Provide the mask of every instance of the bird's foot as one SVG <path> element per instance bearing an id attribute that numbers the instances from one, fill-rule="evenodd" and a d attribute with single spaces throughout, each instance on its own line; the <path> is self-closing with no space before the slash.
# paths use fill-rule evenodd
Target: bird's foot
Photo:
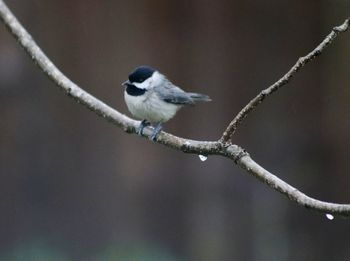
<path id="1" fill-rule="evenodd" d="M 136 130 L 136 133 L 140 136 L 144 135 L 143 134 L 143 129 L 151 124 L 146 120 L 144 120 L 146 119 L 142 120 L 139 126 Z"/>
<path id="2" fill-rule="evenodd" d="M 154 127 L 154 129 L 152 133 L 151 138 L 152 141 L 156 141 L 156 137 L 158 134 L 162 129 L 162 125 L 163 124 L 159 123 Z"/>

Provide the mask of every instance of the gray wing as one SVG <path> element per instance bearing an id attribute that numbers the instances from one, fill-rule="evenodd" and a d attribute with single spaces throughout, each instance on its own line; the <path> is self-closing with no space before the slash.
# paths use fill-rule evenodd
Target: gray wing
<path id="1" fill-rule="evenodd" d="M 174 104 L 181 105 L 192 105 L 194 104 L 194 100 L 184 91 L 178 87 L 174 85 L 169 81 L 165 81 L 167 82 L 163 82 L 163 84 L 155 87 L 154 90 L 163 101 Z"/>

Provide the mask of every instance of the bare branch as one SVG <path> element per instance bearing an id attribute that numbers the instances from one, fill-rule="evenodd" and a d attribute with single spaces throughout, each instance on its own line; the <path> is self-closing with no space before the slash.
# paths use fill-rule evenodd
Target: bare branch
<path id="1" fill-rule="evenodd" d="M 323 52 L 327 46 L 331 44 L 338 34 L 344 32 L 348 29 L 349 25 L 349 18 L 344 21 L 345 22 L 341 25 L 333 28 L 331 32 L 315 49 L 305 56 L 298 59 L 295 65 L 281 78 L 276 82 L 261 92 L 246 105 L 236 116 L 230 123 L 224 132 L 220 140 L 221 142 L 225 143 L 229 141 L 236 130 L 240 124 L 248 115 L 251 112 L 270 95 L 288 83 L 295 74 L 305 65 Z"/>
<path id="2" fill-rule="evenodd" d="M 218 155 L 226 157 L 232 160 L 249 173 L 298 204 L 313 210 L 325 213 L 336 215 L 350 216 L 350 205 L 346 204 L 337 204 L 320 201 L 309 197 L 275 176 L 260 166 L 252 160 L 248 153 L 238 146 L 218 141 L 199 141 L 186 139 L 169 134 L 165 132 L 161 132 L 157 137 L 157 142 L 171 148 L 187 153 L 207 155 Z M 135 129 L 139 125 L 139 121 L 133 120 L 110 107 L 82 89 L 61 73 L 42 51 L 27 32 L 17 20 L 2 0 L 0 0 L 0 18 L 25 51 L 46 75 L 62 90 L 68 95 L 94 112 L 98 115 L 108 120 L 128 133 L 135 133 Z M 150 138 L 152 132 L 152 128 L 144 128 L 144 136 Z"/>

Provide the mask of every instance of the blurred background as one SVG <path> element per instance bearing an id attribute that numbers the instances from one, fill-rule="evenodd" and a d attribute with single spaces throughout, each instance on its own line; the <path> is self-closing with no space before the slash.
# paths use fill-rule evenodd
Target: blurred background
<path id="1" fill-rule="evenodd" d="M 350 220 L 337 217 L 331 221 L 322 214 L 304 209 L 250 176 L 228 159 L 212 156 L 202 163 L 196 155 L 188 155 L 125 133 L 67 97 L 38 69 L 1 24 L 0 37 L 0 260 L 172 260 L 176 261 L 243 260 L 350 260 Z M 120 84 L 137 65 L 146 64 L 156 67 L 178 85 L 189 91 L 203 92 L 211 96 L 213 102 L 184 109 L 171 121 L 165 125 L 165 130 L 176 135 L 194 139 L 217 140 L 234 115 L 256 94 L 280 78 L 297 60 L 318 45 L 335 25 L 339 25 L 349 16 L 350 0 L 273 1 L 183 0 L 172 1 L 150 0 L 133 1 L 53 0 L 6 0 L 8 5 L 47 55 L 67 76 L 84 89 L 118 110 L 129 115 L 123 100 L 123 90 Z M 245 148 L 258 163 L 310 196 L 323 200 L 350 204 L 350 104 L 350 48 L 350 31 L 341 35 L 322 55 L 302 69 L 290 83 L 263 103 L 242 125 L 233 138 L 233 142 Z"/>

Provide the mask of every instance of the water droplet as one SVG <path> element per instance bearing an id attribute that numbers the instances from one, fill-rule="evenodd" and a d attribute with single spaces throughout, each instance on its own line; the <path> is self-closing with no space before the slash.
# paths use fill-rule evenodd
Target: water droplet
<path id="1" fill-rule="evenodd" d="M 204 155 L 199 155 L 200 160 L 204 162 L 205 161 L 206 161 L 208 157 Z"/>
<path id="2" fill-rule="evenodd" d="M 327 219 L 332 220 L 334 219 L 334 216 L 331 214 L 327 213 L 326 216 Z"/>

